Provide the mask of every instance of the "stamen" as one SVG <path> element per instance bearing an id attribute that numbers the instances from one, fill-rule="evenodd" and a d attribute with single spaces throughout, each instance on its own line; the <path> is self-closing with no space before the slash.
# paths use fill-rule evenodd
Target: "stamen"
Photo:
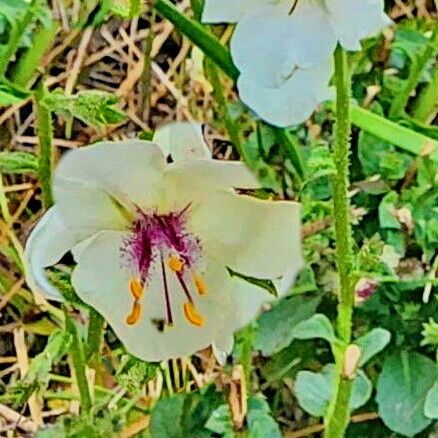
<path id="1" fill-rule="evenodd" d="M 185 318 L 187 319 L 187 321 L 194 325 L 198 327 L 202 327 L 204 324 L 204 320 L 202 316 L 197 310 L 193 302 L 186 302 L 183 306 Z"/>
<path id="2" fill-rule="evenodd" d="M 132 294 L 135 300 L 139 300 L 142 297 L 144 290 L 143 286 L 140 280 L 133 278 L 135 279 L 131 279 L 129 285 L 131 294 Z"/>
<path id="3" fill-rule="evenodd" d="M 179 281 L 187 298 L 190 303 L 193 303 L 193 299 L 187 286 L 181 274 L 182 273 L 177 272 L 176 274 Z"/>
<path id="4" fill-rule="evenodd" d="M 165 301 L 167 320 L 167 324 L 169 325 L 173 325 L 173 319 L 172 315 L 170 299 L 168 286 L 167 281 L 165 266 L 162 254 L 161 255 L 161 265 L 162 269 L 163 283 L 165 295 Z"/>
<path id="5" fill-rule="evenodd" d="M 131 314 L 128 315 L 126 319 L 126 323 L 129 325 L 133 325 L 137 323 L 140 318 L 141 314 L 141 305 L 138 301 L 134 301 L 132 309 Z"/>
<path id="6" fill-rule="evenodd" d="M 205 281 L 200 275 L 196 274 L 193 275 L 193 281 L 194 279 L 195 286 L 198 292 L 201 296 L 207 293 L 207 285 Z"/>
<path id="7" fill-rule="evenodd" d="M 170 269 L 174 272 L 181 272 L 183 268 L 184 264 L 184 262 L 178 257 L 174 256 L 170 256 L 167 261 L 167 263 Z"/>

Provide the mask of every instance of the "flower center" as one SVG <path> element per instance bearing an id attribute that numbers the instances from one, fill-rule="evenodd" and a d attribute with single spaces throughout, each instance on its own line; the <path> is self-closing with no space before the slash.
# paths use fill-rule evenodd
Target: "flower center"
<path id="1" fill-rule="evenodd" d="M 197 327 L 203 326 L 204 319 L 197 309 L 189 285 L 192 285 L 200 296 L 207 294 L 207 285 L 198 272 L 201 255 L 201 244 L 199 238 L 187 231 L 186 226 L 190 208 L 190 203 L 182 210 L 165 214 L 159 214 L 155 211 L 146 212 L 138 208 L 136 216 L 132 224 L 130 233 L 123 242 L 121 249 L 122 268 L 128 269 L 131 278 L 127 287 L 133 299 L 131 312 L 126 319 L 127 325 L 134 325 L 140 320 L 142 311 L 141 301 L 153 275 L 161 275 L 164 317 L 156 326 L 160 331 L 166 326 L 172 326 L 174 321 L 170 290 L 167 275 L 170 273 L 175 276 L 180 289 L 179 293 L 184 293 L 184 304 L 181 310 L 187 322 Z"/>

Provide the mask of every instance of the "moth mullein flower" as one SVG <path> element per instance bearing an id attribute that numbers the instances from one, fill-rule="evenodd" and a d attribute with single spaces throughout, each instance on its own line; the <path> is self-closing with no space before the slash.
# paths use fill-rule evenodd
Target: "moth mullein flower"
<path id="1" fill-rule="evenodd" d="M 79 297 L 103 315 L 130 353 L 146 361 L 157 361 L 191 354 L 210 345 L 222 352 L 230 350 L 233 332 L 251 321 L 258 313 L 263 303 L 275 299 L 266 290 L 230 274 L 230 269 L 246 276 L 274 280 L 279 294 L 285 293 L 291 285 L 297 272 L 303 265 L 300 240 L 300 204 L 287 201 L 268 201 L 237 193 L 236 188 L 254 189 L 259 187 L 257 181 L 241 162 L 214 161 L 200 134 L 200 127 L 193 129 L 181 124 L 168 127 L 156 134 L 162 148 L 157 143 L 135 140 L 120 142 L 104 142 L 69 152 L 61 159 L 54 176 L 55 206 L 48 211 L 32 232 L 26 246 L 27 278 L 31 287 L 54 299 L 60 299 L 59 293 L 47 280 L 44 269 L 57 263 L 70 250 L 76 262 L 72 277 L 72 283 Z M 186 152 L 181 153 L 181 138 Z"/>
<path id="2" fill-rule="evenodd" d="M 262 118 L 272 124 L 279 126 L 295 125 L 307 119 L 318 104 L 333 97 L 328 84 L 333 74 L 332 54 L 338 42 L 347 50 L 360 50 L 360 40 L 377 32 L 390 22 L 383 9 L 384 4 L 383 0 L 238 0 L 234 1 L 206 0 L 203 13 L 203 22 L 238 22 L 231 43 L 231 54 L 240 74 L 237 84 L 241 99 Z"/>

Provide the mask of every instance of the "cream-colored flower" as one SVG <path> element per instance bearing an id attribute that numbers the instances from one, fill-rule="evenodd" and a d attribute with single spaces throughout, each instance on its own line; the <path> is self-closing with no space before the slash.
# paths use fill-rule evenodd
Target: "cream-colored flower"
<path id="1" fill-rule="evenodd" d="M 274 299 L 265 290 L 229 275 L 228 268 L 248 276 L 275 280 L 280 294 L 289 288 L 297 272 L 303 265 L 300 240 L 300 209 L 298 204 L 285 201 L 265 201 L 236 193 L 235 188 L 258 188 L 258 183 L 242 163 L 216 161 L 207 156 L 208 150 L 199 137 L 200 127 L 193 129 L 184 125 L 168 126 L 156 136 L 162 145 L 144 141 L 104 142 L 67 153 L 58 165 L 54 180 L 55 206 L 48 211 L 32 233 L 26 246 L 27 278 L 30 285 L 50 298 L 60 299 L 59 293 L 47 280 L 44 269 L 57 263 L 64 254 L 71 250 L 77 264 L 72 275 L 72 283 L 79 297 L 103 315 L 129 351 L 143 360 L 156 361 L 191 354 L 214 343 L 222 352 L 229 350 L 233 332 L 253 319 L 264 302 Z M 187 152 L 184 156 L 178 152 L 177 144 L 183 145 Z M 178 141 L 185 136 L 184 144 Z"/>

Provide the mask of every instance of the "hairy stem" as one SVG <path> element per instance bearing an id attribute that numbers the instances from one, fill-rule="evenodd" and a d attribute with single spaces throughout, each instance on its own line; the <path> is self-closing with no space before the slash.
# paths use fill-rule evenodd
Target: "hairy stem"
<path id="1" fill-rule="evenodd" d="M 45 91 L 43 83 L 41 82 L 35 94 L 36 109 L 38 125 L 39 160 L 39 179 L 41 184 L 43 201 L 45 207 L 48 208 L 53 205 L 52 180 L 53 142 L 53 136 L 52 115 L 50 110 L 44 106 L 42 101 L 44 97 Z"/>
<path id="2" fill-rule="evenodd" d="M 349 210 L 350 204 L 348 196 L 349 178 L 349 160 L 351 127 L 349 102 L 350 96 L 350 76 L 345 52 L 339 45 L 335 52 L 335 83 L 337 92 L 336 103 L 336 119 L 334 153 L 334 159 L 337 172 L 333 177 L 333 190 L 334 218 L 336 245 L 336 257 L 340 283 L 337 326 L 338 334 L 344 345 L 335 353 L 336 371 L 333 394 L 325 420 L 326 424 L 325 438 L 338 438 L 343 437 L 349 421 L 349 403 L 352 381 L 343 377 L 343 365 L 346 346 L 350 343 L 352 331 L 352 320 L 354 301 L 354 294 L 352 282 L 350 275 L 352 270 L 353 261 L 352 238 Z"/>
<path id="3" fill-rule="evenodd" d="M 88 381 L 86 374 L 86 360 L 83 346 L 76 325 L 66 308 L 65 313 L 66 329 L 72 336 L 72 343 L 70 352 L 76 376 L 76 380 L 80 395 L 81 401 L 81 409 L 83 414 L 88 415 L 92 407 L 92 403 Z"/>
<path id="4" fill-rule="evenodd" d="M 415 90 L 420 80 L 422 74 L 429 61 L 437 52 L 438 40 L 438 22 L 435 26 L 433 33 L 426 48 L 421 56 L 415 61 L 404 88 L 399 94 L 397 94 L 391 105 L 389 114 L 391 118 L 396 118 L 402 115 L 407 105 L 412 92 Z"/>
<path id="5" fill-rule="evenodd" d="M 89 320 L 87 341 L 86 356 L 87 359 L 90 364 L 97 364 L 99 356 L 103 339 L 104 332 L 105 322 L 104 318 L 96 311 L 90 307 L 89 314 Z"/>

